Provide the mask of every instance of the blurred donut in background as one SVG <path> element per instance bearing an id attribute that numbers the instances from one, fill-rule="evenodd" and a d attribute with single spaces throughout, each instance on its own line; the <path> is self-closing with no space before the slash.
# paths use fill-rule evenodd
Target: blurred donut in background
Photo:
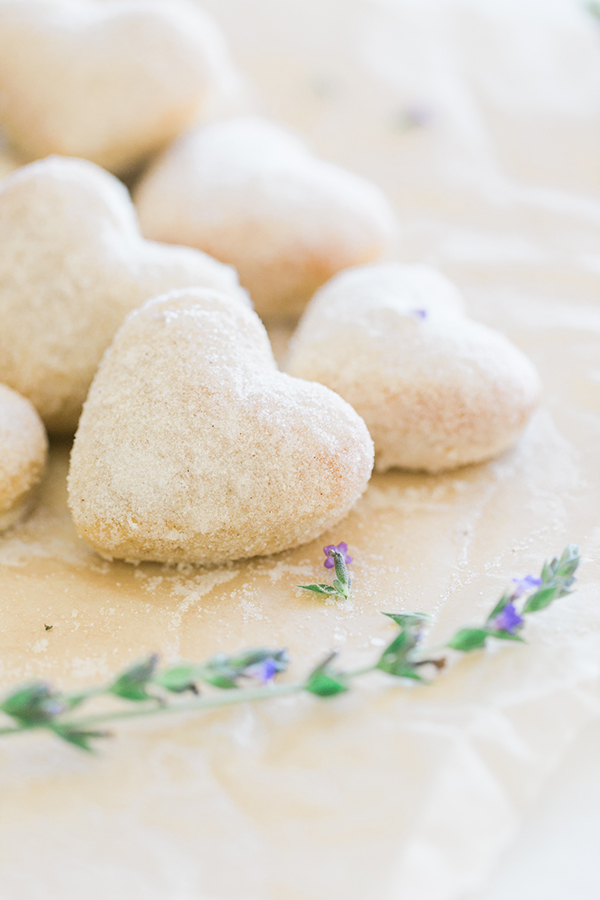
<path id="1" fill-rule="evenodd" d="M 212 124 L 183 135 L 150 168 L 133 192 L 143 232 L 147 238 L 196 247 L 237 268 L 242 285 L 250 291 L 257 312 L 266 319 L 297 316 L 317 288 L 343 268 L 377 260 L 384 254 L 395 231 L 395 216 L 385 194 L 368 180 L 313 155 L 303 140 L 288 130 L 258 117 L 246 116 Z"/>
<path id="2" fill-rule="evenodd" d="M 3 0 L 0 4 L 0 124 L 14 148 L 28 161 L 54 154 L 87 158 L 120 175 L 134 169 L 199 119 L 213 115 L 220 99 L 231 103 L 242 82 L 229 58 L 224 38 L 210 16 L 186 0 L 172 0 L 167 4 L 88 0 Z"/>

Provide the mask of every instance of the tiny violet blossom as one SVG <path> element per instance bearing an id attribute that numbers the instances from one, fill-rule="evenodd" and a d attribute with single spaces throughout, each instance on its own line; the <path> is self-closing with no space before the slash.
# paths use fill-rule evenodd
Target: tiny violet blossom
<path id="1" fill-rule="evenodd" d="M 273 658 L 268 657 L 255 665 L 248 668 L 244 674 L 257 680 L 263 685 L 272 683 L 279 670 L 276 662 Z"/>
<path id="2" fill-rule="evenodd" d="M 343 557 L 346 565 L 351 564 L 353 560 L 348 554 L 348 547 L 346 542 L 342 542 L 338 545 L 329 545 L 323 548 L 323 551 L 326 557 L 323 565 L 328 569 L 333 568 L 335 564 L 332 551 L 337 550 Z"/>
<path id="3" fill-rule="evenodd" d="M 542 583 L 542 579 L 529 574 L 521 578 L 514 578 L 512 579 L 515 584 L 515 588 L 512 594 L 513 599 L 519 598 L 524 594 L 531 590 L 531 589 L 539 587 Z"/>
<path id="4" fill-rule="evenodd" d="M 415 309 L 411 310 L 412 315 L 419 319 L 423 320 L 427 318 L 427 310 L 425 309 Z"/>
<path id="5" fill-rule="evenodd" d="M 494 628 L 500 631 L 504 631 L 514 635 L 515 630 L 523 624 L 524 620 L 517 611 L 513 603 L 509 602 L 493 620 L 492 624 Z"/>

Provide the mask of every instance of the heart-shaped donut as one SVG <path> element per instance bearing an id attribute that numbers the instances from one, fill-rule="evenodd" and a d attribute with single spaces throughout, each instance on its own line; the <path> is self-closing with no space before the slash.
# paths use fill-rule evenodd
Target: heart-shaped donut
<path id="1" fill-rule="evenodd" d="M 0 122 L 10 139 L 28 161 L 54 154 L 87 158 L 117 173 L 126 171 L 166 145 L 196 120 L 210 100 L 210 93 L 218 79 L 232 77 L 223 38 L 210 17 L 191 4 L 177 0 L 164 4 L 148 2 L 97 2 L 93 0 L 2 0 L 0 7 Z"/>
<path id="2" fill-rule="evenodd" d="M 236 267 L 242 283 L 250 292 L 259 315 L 269 317 L 296 316 L 319 286 L 341 269 L 380 258 L 394 230 L 394 215 L 381 189 L 360 177 L 314 156 L 297 136 L 261 118 L 243 117 L 210 125 L 181 137 L 145 174 L 134 194 L 143 233 L 153 239 L 196 247 Z"/>
<path id="3" fill-rule="evenodd" d="M 47 439 L 44 427 L 37 413 L 30 402 L 3 384 L 0 384 L 0 532 L 14 524 L 28 512 L 35 498 L 35 490 L 44 471 L 47 451 Z"/>
<path id="4" fill-rule="evenodd" d="M 193 285 L 214 287 L 231 293 L 247 304 L 247 294 L 240 288 L 234 270 L 191 248 L 170 247 L 146 241 L 140 235 L 133 206 L 125 189 L 118 180 L 89 161 L 51 158 L 23 167 L 0 182 L 0 380 L 30 399 L 51 431 L 73 433 L 99 361 L 125 316 L 148 298 L 169 289 Z"/>
<path id="5" fill-rule="evenodd" d="M 375 444 L 377 471 L 394 467 L 437 472 L 494 457 L 514 443 L 540 398 L 540 380 L 531 361 L 502 334 L 466 317 L 457 288 L 429 267 L 384 264 L 357 268 L 339 275 L 317 293 L 307 309 L 290 346 L 286 369 L 291 374 L 323 383 L 344 397 L 366 421 Z"/>
<path id="6" fill-rule="evenodd" d="M 173 292 L 149 301 L 126 319 L 100 366 L 86 402 L 73 447 L 69 479 L 69 504 L 79 534 L 103 555 L 116 558 L 209 564 L 276 552 L 310 541 L 342 518 L 367 486 L 373 463 L 373 444 L 363 421 L 347 403 L 325 387 L 278 372 L 266 333 L 256 314 L 222 294 L 208 290 L 194 289 Z"/>

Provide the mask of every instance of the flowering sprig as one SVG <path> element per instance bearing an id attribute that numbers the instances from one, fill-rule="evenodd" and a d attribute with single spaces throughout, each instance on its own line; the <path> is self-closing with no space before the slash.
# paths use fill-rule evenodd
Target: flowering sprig
<path id="1" fill-rule="evenodd" d="M 323 698 L 331 697 L 349 690 L 353 679 L 377 671 L 407 682 L 431 682 L 434 671 L 443 668 L 447 659 L 439 653 L 422 647 L 423 634 L 430 617 L 423 613 L 382 613 L 396 624 L 398 632 L 376 660 L 365 668 L 351 670 L 340 669 L 335 664 L 337 652 L 330 653 L 301 681 L 275 684 L 276 676 L 286 671 L 289 661 L 286 649 L 254 648 L 232 655 L 219 653 L 200 663 L 181 663 L 160 669 L 157 655 L 153 654 L 129 667 L 105 684 L 75 693 L 62 693 L 46 682 L 36 682 L 10 690 L 0 704 L 0 709 L 10 721 L 0 732 L 4 736 L 35 730 L 44 730 L 77 747 L 90 751 L 94 740 L 110 736 L 103 726 L 116 721 L 161 714 L 194 712 L 241 703 L 270 699 L 279 695 L 305 692 Z M 580 559 L 578 548 L 570 544 L 561 556 L 544 565 L 540 578 L 529 576 L 516 580 L 512 590 L 504 594 L 489 614 L 482 628 L 461 628 L 444 647 L 465 653 L 482 649 L 489 638 L 520 642 L 527 615 L 540 611 L 570 592 Z M 337 582 L 350 592 L 350 581 L 346 566 L 351 562 L 345 543 L 325 548 L 327 558 L 333 559 Z M 115 699 L 115 708 L 83 716 L 79 708 L 101 696 Z M 316 586 L 303 586 L 310 591 Z"/>
<path id="2" fill-rule="evenodd" d="M 460 629 L 448 643 L 447 647 L 464 652 L 482 648 L 490 637 L 497 639 L 523 642 L 520 634 L 525 622 L 524 615 L 542 610 L 555 600 L 568 594 L 574 581 L 574 574 L 580 562 L 579 548 L 575 545 L 569 545 L 564 551 L 560 558 L 555 558 L 549 563 L 545 563 L 540 578 L 528 575 L 520 579 L 513 579 L 515 586 L 512 591 L 504 594 L 490 613 L 482 627 Z"/>
<path id="3" fill-rule="evenodd" d="M 342 599 L 348 599 L 351 592 L 351 578 L 348 567 L 353 560 L 348 554 L 348 546 L 344 541 L 337 545 L 329 545 L 323 548 L 325 555 L 324 567 L 328 569 L 335 568 L 336 577 L 331 585 L 320 583 L 315 583 L 307 585 L 299 585 L 300 588 L 319 594 Z"/>

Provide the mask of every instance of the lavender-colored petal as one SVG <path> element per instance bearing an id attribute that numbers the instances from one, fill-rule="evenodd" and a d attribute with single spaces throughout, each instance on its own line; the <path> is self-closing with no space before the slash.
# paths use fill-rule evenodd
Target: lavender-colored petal
<path id="1" fill-rule="evenodd" d="M 508 603 L 495 619 L 493 621 L 494 628 L 513 634 L 516 628 L 520 626 L 524 621 L 517 611 L 513 603 Z"/>
<path id="2" fill-rule="evenodd" d="M 330 553 L 332 550 L 336 549 L 334 544 L 323 547 L 323 551 L 326 558 L 324 562 L 324 566 L 328 569 L 334 568 L 334 561 Z"/>
<path id="3" fill-rule="evenodd" d="M 513 596 L 515 599 L 520 597 L 529 591 L 540 586 L 542 582 L 541 578 L 529 574 L 521 578 L 514 578 L 512 579 L 515 584 L 515 588 L 513 592 Z"/>
<path id="4" fill-rule="evenodd" d="M 253 666 L 249 667 L 246 671 L 246 675 L 256 679 L 262 684 L 265 685 L 272 682 L 278 671 L 277 663 L 270 657 L 267 658 Z"/>
<path id="5" fill-rule="evenodd" d="M 351 564 L 353 560 L 347 553 L 348 547 L 347 542 L 340 542 L 340 545 L 329 545 L 323 548 L 326 558 L 324 565 L 326 568 L 330 569 L 334 567 L 334 561 L 332 552 L 335 551 L 339 552 L 343 557 L 346 565 Z"/>

